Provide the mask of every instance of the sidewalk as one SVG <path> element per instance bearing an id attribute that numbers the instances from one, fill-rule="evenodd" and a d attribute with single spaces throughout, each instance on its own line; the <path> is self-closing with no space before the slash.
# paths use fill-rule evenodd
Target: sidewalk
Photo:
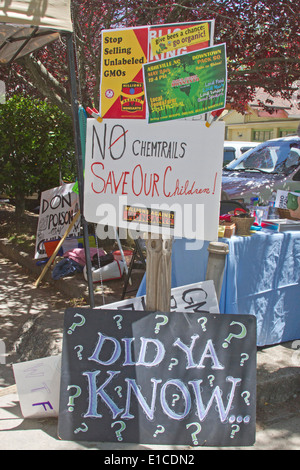
<path id="1" fill-rule="evenodd" d="M 42 284 L 36 289 L 33 284 L 40 272 L 30 268 L 35 263 L 6 246 L 1 242 L 0 247 L 0 270 L 1 274 L 0 301 L 1 339 L 5 340 L 8 356 L 7 365 L 0 364 L 0 393 L 7 387 L 14 385 L 14 380 L 11 364 L 14 363 L 61 353 L 63 316 L 65 308 L 72 305 L 72 298 L 87 297 L 87 285 L 79 278 L 67 278 Z M 285 404 L 295 399 L 300 391 L 300 355 L 300 340 L 260 349 L 257 354 L 257 409 L 258 415 L 262 414 L 270 407 L 280 408 Z M 16 439 L 21 449 L 36 445 L 42 449 L 86 449 L 90 448 L 105 449 L 144 449 L 148 446 L 117 444 L 99 444 L 67 442 L 59 441 L 56 436 L 57 420 L 23 420 L 20 409 L 17 392 L 13 389 L 9 395 L 0 396 L 0 428 L 1 434 L 0 449 L 16 449 Z M 121 300 L 112 288 L 106 295 L 106 303 Z M 102 295 L 96 293 L 96 305 L 102 305 Z M 15 263 L 16 259 L 22 265 L 26 267 L 26 271 Z M 22 443 L 23 433 L 26 429 L 26 442 Z"/>

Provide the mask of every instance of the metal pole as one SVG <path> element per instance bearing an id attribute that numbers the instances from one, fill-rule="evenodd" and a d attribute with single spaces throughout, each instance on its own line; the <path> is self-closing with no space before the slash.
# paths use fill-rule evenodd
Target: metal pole
<path id="1" fill-rule="evenodd" d="M 73 120 L 75 143 L 75 153 L 77 161 L 77 169 L 79 200 L 82 224 L 83 228 L 84 245 L 86 262 L 90 305 L 93 309 L 95 305 L 94 296 L 92 276 L 92 267 L 90 255 L 88 229 L 87 223 L 84 216 L 83 207 L 84 182 L 83 175 L 83 168 L 81 144 L 78 110 L 77 88 L 76 83 L 75 64 L 75 60 L 73 44 L 73 33 L 66 34 L 67 44 L 68 61 L 71 87 L 71 96 Z"/>

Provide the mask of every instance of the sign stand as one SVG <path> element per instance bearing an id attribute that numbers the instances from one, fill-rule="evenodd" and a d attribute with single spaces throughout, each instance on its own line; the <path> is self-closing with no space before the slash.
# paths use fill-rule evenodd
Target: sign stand
<path id="1" fill-rule="evenodd" d="M 171 288 L 171 262 L 172 246 L 173 238 L 165 238 L 161 235 L 154 238 L 150 237 L 146 241 L 147 260 L 146 265 L 146 309 L 149 311 L 158 311 L 167 312 L 170 310 Z"/>

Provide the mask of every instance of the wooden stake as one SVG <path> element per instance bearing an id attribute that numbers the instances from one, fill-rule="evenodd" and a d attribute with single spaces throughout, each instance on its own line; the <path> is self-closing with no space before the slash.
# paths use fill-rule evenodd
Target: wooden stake
<path id="1" fill-rule="evenodd" d="M 48 261 L 39 277 L 35 283 L 35 287 L 38 287 L 39 284 L 46 273 L 51 264 L 63 243 L 66 238 L 69 234 L 79 217 L 80 215 L 80 211 L 78 211 L 72 221 L 62 238 L 59 242 L 53 253 Z"/>
<path id="2" fill-rule="evenodd" d="M 146 309 L 149 311 L 156 311 L 167 312 L 170 310 L 171 290 L 171 265 L 172 243 L 172 239 L 165 239 L 160 235 L 156 238 L 148 238 L 146 241 L 147 256 L 146 269 Z"/>

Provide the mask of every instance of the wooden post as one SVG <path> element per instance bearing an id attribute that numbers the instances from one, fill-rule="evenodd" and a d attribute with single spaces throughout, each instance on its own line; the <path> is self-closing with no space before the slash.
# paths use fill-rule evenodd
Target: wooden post
<path id="1" fill-rule="evenodd" d="M 146 309 L 149 311 L 156 311 L 167 312 L 170 310 L 171 288 L 171 268 L 172 240 L 171 238 L 165 238 L 161 235 L 157 235 L 157 237 L 149 238 L 146 241 L 147 258 L 146 267 Z"/>
<path id="2" fill-rule="evenodd" d="M 229 251 L 228 244 L 220 242 L 210 242 L 208 247 L 209 255 L 206 274 L 206 280 L 213 280 L 214 282 L 216 292 L 218 301 L 220 301 L 222 286 L 226 257 Z"/>

